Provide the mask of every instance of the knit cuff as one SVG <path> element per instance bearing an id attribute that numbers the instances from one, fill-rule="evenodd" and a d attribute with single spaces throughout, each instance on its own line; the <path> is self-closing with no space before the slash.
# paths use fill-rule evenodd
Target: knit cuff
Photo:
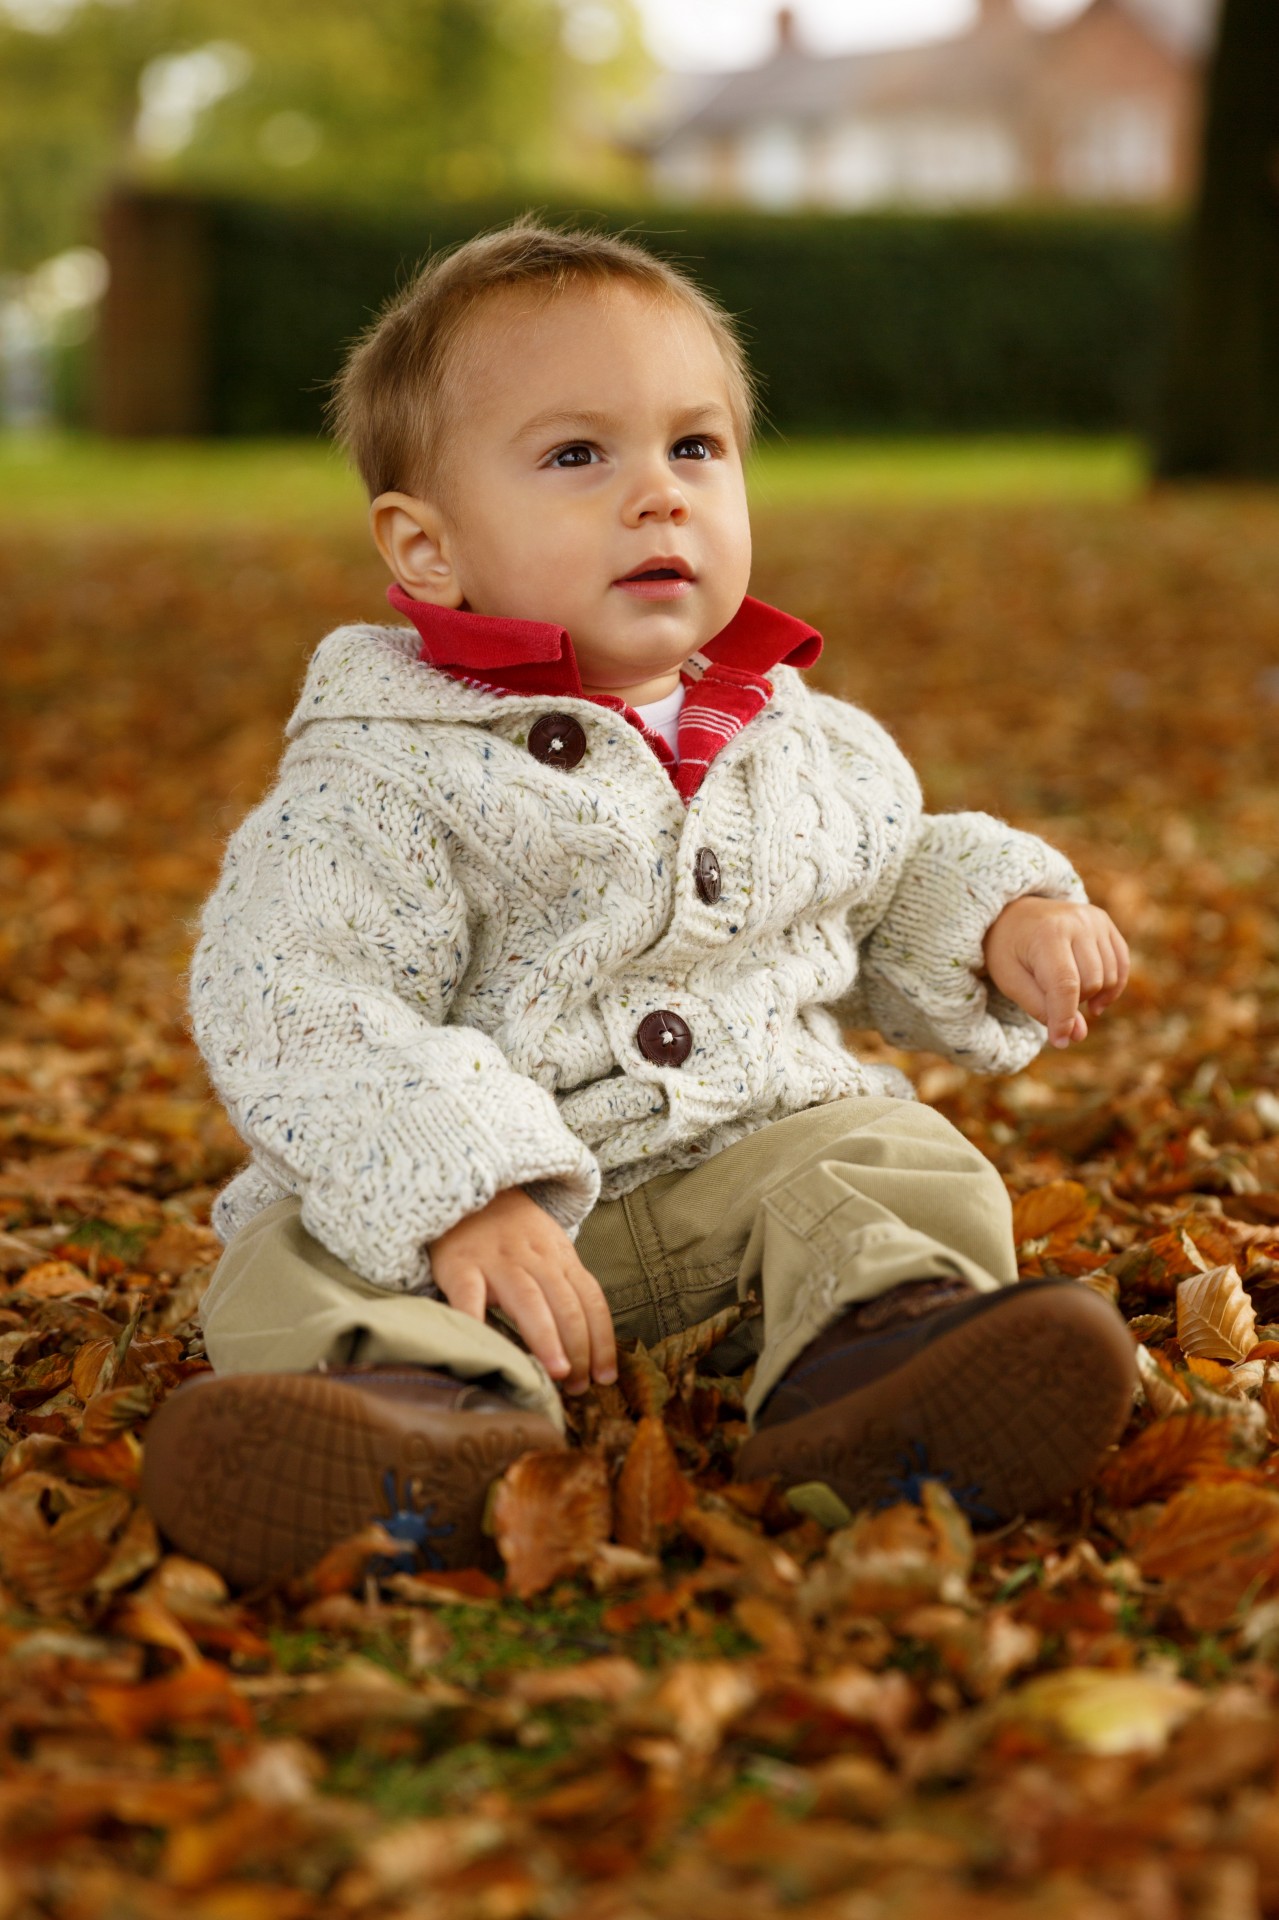
<path id="1" fill-rule="evenodd" d="M 990 928 L 1008 903 L 1028 895 L 1083 902 L 1087 897 L 1083 884 L 1065 857 L 1041 840 L 980 812 L 929 816 L 886 914 L 863 946 L 862 1000 L 874 1025 L 892 1045 L 933 1050 L 978 1073 L 1012 1073 L 1027 1065 L 1044 1046 L 1048 1030 L 995 988 L 985 976 L 983 943 Z"/>

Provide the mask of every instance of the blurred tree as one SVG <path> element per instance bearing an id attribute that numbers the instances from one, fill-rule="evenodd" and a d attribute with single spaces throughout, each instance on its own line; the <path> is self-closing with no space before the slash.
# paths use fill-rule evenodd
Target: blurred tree
<path id="1" fill-rule="evenodd" d="M 0 0 L 0 267 L 22 268 L 92 236 L 94 201 L 110 178 L 236 191 L 263 190 L 371 210 L 503 192 L 623 192 L 632 184 L 607 135 L 612 114 L 648 84 L 652 66 L 643 49 L 632 0 L 360 0 L 106 0 L 74 0 L 41 16 L 39 0 Z"/>
<path id="2" fill-rule="evenodd" d="M 1208 78 L 1201 189 L 1188 240 L 1163 413 L 1156 446 L 1156 471 L 1168 478 L 1200 476 L 1279 478 L 1279 5 L 1276 0 L 1223 0 L 1216 50 Z"/>

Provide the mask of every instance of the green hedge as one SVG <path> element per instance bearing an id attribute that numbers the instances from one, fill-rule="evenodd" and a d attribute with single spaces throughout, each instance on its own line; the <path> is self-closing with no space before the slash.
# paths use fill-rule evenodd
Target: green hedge
<path id="1" fill-rule="evenodd" d="M 678 209 L 589 211 L 549 207 L 547 218 L 586 217 L 623 229 L 689 268 L 742 321 L 772 423 L 786 433 L 998 431 L 1142 431 L 1150 420 L 1157 386 L 1176 249 L 1176 232 L 1169 219 L 1134 215 L 778 215 Z M 350 340 L 423 255 L 511 216 L 510 205 L 455 208 L 377 227 L 261 204 L 216 202 L 206 208 L 212 272 L 211 421 L 215 431 L 233 434 L 312 432 L 319 426 L 324 390 Z"/>

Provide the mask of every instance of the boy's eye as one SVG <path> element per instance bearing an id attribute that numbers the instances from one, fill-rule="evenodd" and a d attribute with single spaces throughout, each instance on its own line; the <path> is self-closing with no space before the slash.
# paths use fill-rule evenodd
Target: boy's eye
<path id="1" fill-rule="evenodd" d="M 718 444 L 707 436 L 695 435 L 686 437 L 675 444 L 672 450 L 675 456 L 679 458 L 687 457 L 697 460 L 712 460 Z"/>
<path id="2" fill-rule="evenodd" d="M 587 443 L 575 443 L 558 450 L 551 456 L 551 466 L 576 467 L 590 464 L 594 456 L 594 451 Z"/>

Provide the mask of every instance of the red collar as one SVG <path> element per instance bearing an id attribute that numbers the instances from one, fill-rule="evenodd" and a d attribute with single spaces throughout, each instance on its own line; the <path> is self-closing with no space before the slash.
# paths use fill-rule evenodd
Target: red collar
<path id="1" fill-rule="evenodd" d="M 505 618 L 440 607 L 413 598 L 396 583 L 386 591 L 390 604 L 413 623 L 421 638 L 421 661 L 498 690 L 514 693 L 562 695 L 585 698 L 573 644 L 567 630 L 550 623 Z M 696 678 L 700 663 L 761 676 L 780 663 L 805 669 L 815 663 L 823 648 L 822 638 L 811 625 L 748 595 L 730 622 L 694 658 L 684 677 Z"/>

